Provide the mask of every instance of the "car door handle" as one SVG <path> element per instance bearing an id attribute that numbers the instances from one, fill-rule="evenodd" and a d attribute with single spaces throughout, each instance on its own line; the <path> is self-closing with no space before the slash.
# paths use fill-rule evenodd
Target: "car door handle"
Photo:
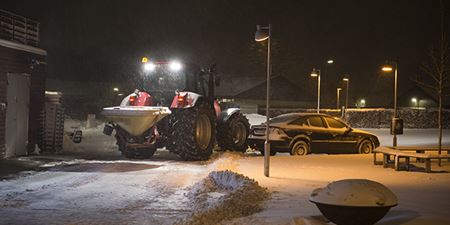
<path id="1" fill-rule="evenodd" d="M 312 135 L 312 132 L 308 131 L 307 133 L 306 131 L 306 135 Z"/>

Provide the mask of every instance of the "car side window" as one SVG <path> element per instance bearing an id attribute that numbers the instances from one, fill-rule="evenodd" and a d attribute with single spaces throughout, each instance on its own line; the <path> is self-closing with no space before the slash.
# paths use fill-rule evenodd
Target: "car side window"
<path id="1" fill-rule="evenodd" d="M 333 128 L 340 129 L 348 127 L 343 123 L 335 119 L 327 117 L 324 117 L 328 124 L 330 128 Z"/>
<path id="2" fill-rule="evenodd" d="M 306 118 L 302 117 L 303 118 L 300 118 L 292 122 L 291 124 L 299 126 L 309 127 L 309 124 Z"/>
<path id="3" fill-rule="evenodd" d="M 318 116 L 312 116 L 308 118 L 309 123 L 311 127 L 325 128 L 325 126 L 322 119 Z"/>

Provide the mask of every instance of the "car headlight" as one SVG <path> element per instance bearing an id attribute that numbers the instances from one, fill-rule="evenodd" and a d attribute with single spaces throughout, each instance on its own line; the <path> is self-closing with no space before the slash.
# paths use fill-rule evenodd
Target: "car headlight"
<path id="1" fill-rule="evenodd" d="M 272 134 L 273 134 L 285 136 L 286 135 L 284 131 L 283 130 L 279 128 L 271 127 L 269 130 L 271 135 Z"/>

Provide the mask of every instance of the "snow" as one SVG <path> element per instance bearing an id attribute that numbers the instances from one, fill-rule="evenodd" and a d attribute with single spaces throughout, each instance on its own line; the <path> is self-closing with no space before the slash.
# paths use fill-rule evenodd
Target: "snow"
<path id="1" fill-rule="evenodd" d="M 326 186 L 330 182 L 345 179 L 368 179 L 381 183 L 393 191 L 399 199 L 399 205 L 391 210 L 379 224 L 402 224 L 398 221 L 425 221 L 437 220 L 450 222 L 450 218 L 446 210 L 450 207 L 450 173 L 431 173 L 398 171 L 373 165 L 373 159 L 371 155 L 309 155 L 305 157 L 277 156 L 271 157 L 270 166 L 270 178 L 263 176 L 263 157 L 244 157 L 239 160 L 239 173 L 254 179 L 262 186 L 268 188 L 272 193 L 272 197 L 266 204 L 265 210 L 245 218 L 239 218 L 229 222 L 229 224 L 246 224 L 250 223 L 263 224 L 290 224 L 297 218 L 301 223 L 327 224 L 315 206 L 307 200 L 314 189 Z M 444 166 L 440 168 L 433 164 L 434 170 L 450 171 L 450 162 L 444 162 Z M 420 167 L 424 164 L 416 164 Z M 395 221 L 390 223 L 386 221 Z"/>
<path id="2" fill-rule="evenodd" d="M 397 196 L 399 205 L 393 208 L 377 225 L 409 224 L 450 224 L 450 216 L 448 212 L 450 205 L 450 162 L 443 161 L 443 167 L 438 167 L 435 161 L 432 165 L 433 173 L 423 173 L 424 164 L 412 162 L 416 168 L 412 171 L 398 171 L 373 165 L 372 155 L 335 155 L 315 154 L 302 157 L 293 157 L 286 154 L 278 154 L 270 158 L 270 177 L 263 176 L 263 158 L 257 153 L 216 152 L 207 162 L 183 162 L 175 155 L 165 150 L 158 150 L 150 160 L 127 160 L 118 153 L 114 138 L 102 134 L 102 124 L 95 128 L 83 129 L 83 141 L 79 144 L 75 144 L 66 139 L 64 152 L 54 155 L 41 155 L 26 158 L 46 162 L 39 171 L 27 175 L 0 181 L 0 224 L 148 224 L 199 223 L 203 221 L 224 224 L 299 224 L 330 225 L 313 203 L 309 202 L 309 197 L 313 190 L 327 186 L 331 182 L 346 179 L 366 179 L 375 181 L 389 188 Z M 435 143 L 435 130 L 407 130 L 404 135 L 399 136 L 399 142 L 428 145 Z M 382 145 L 388 145 L 393 141 L 386 128 L 370 130 L 379 135 Z M 258 115 L 250 115 L 250 122 L 258 120 L 264 121 L 266 117 Z M 444 140 L 447 144 L 450 134 L 445 129 Z M 270 198 L 265 198 L 266 193 L 270 193 Z"/>
<path id="3" fill-rule="evenodd" d="M 205 178 L 191 187 L 187 196 L 191 201 L 194 212 L 188 217 L 183 220 L 180 224 L 217 224 L 223 220 L 250 215 L 261 210 L 261 203 L 270 196 L 266 189 L 259 186 L 257 182 L 249 178 L 227 170 L 225 171 L 213 171 Z"/>
<path id="4" fill-rule="evenodd" d="M 266 116 L 258 114 L 247 114 L 245 115 L 251 125 L 258 125 L 262 123 L 266 122 Z"/>

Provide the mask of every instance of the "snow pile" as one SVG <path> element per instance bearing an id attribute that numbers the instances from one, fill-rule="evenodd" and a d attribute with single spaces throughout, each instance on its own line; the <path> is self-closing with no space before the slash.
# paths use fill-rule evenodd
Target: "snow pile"
<path id="1" fill-rule="evenodd" d="M 239 172 L 239 161 L 243 156 L 245 154 L 238 152 L 230 152 L 229 151 L 219 154 L 217 154 L 214 159 L 211 159 L 211 164 L 209 165 L 210 171 L 224 171 L 226 170 L 234 172 Z"/>
<path id="2" fill-rule="evenodd" d="M 187 196 L 192 202 L 193 213 L 178 224 L 187 224 L 191 225 L 198 224 L 216 224 L 223 220 L 226 220 L 238 217 L 247 216 L 262 210 L 262 202 L 269 197 L 269 193 L 266 188 L 261 187 L 256 181 L 245 176 L 227 170 L 225 171 L 213 171 L 204 179 L 190 187 L 188 191 Z"/>

